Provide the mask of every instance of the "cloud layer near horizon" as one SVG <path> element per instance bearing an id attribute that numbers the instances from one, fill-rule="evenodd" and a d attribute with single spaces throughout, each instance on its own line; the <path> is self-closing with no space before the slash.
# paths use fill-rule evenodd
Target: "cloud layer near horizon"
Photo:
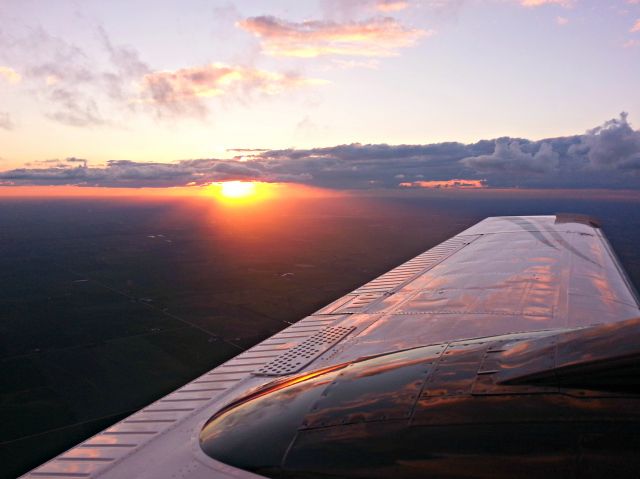
<path id="1" fill-rule="evenodd" d="M 215 181 L 238 180 L 276 182 L 293 182 L 330 188 L 419 187 L 423 188 L 477 186 L 489 187 L 640 188 L 640 131 L 633 129 L 624 114 L 580 135 L 533 141 L 515 138 L 484 140 L 468 145 L 455 142 L 419 145 L 353 144 L 322 148 L 243 151 L 243 155 L 230 160 L 212 159 L 183 160 L 173 163 L 148 163 L 128 161 L 111 161 L 102 166 L 90 166 L 84 159 L 48 160 L 29 167 L 0 172 L 0 185 L 65 185 L 133 187 L 203 185 Z"/>

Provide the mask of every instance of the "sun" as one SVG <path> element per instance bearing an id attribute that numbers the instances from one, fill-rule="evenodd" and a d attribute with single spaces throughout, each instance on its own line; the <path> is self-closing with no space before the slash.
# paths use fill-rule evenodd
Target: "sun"
<path id="1" fill-rule="evenodd" d="M 201 191 L 202 194 L 212 197 L 222 204 L 229 206 L 246 206 L 255 205 L 266 200 L 277 197 L 280 189 L 280 185 L 276 183 L 253 181 L 233 180 L 229 181 L 213 182 L 208 184 Z"/>
<path id="2" fill-rule="evenodd" d="M 257 188 L 255 182 L 231 181 L 220 183 L 220 193 L 224 198 L 233 199 L 239 199 L 248 198 L 257 195 Z"/>

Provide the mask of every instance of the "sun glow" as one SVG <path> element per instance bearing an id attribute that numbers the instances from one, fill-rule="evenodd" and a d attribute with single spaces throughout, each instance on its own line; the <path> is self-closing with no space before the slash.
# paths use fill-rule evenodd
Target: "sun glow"
<path id="1" fill-rule="evenodd" d="M 220 193 L 223 197 L 231 199 L 247 198 L 256 195 L 258 189 L 255 182 L 231 181 L 220 183 Z"/>
<path id="2" fill-rule="evenodd" d="M 220 201 L 229 205 L 241 205 L 252 204 L 273 197 L 278 186 L 274 184 L 254 181 L 241 181 L 236 180 L 213 183 L 207 186 L 205 190 L 206 194 L 212 195 Z"/>

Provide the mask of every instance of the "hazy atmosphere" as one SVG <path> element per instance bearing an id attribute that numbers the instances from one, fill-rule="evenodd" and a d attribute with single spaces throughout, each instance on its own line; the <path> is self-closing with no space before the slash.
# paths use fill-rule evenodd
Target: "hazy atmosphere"
<path id="1" fill-rule="evenodd" d="M 427 250 L 489 216 L 544 215 L 569 212 L 596 216 L 635 286 L 640 277 L 640 0 L 473 0 L 153 1 L 0 0 L 0 478 L 14 478 L 113 424 L 399 264 Z"/>

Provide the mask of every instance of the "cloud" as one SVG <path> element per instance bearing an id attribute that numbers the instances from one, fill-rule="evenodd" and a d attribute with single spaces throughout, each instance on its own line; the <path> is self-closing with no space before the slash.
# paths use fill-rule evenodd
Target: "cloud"
<path id="1" fill-rule="evenodd" d="M 104 125 L 108 122 L 102 116 L 94 99 L 87 97 L 83 97 L 77 93 L 62 87 L 60 88 L 54 88 L 49 91 L 49 99 L 57 105 L 56 110 L 46 115 L 47 117 L 56 121 L 70 126 L 83 127 Z"/>
<path id="2" fill-rule="evenodd" d="M 560 26 L 564 26 L 568 24 L 569 23 L 569 19 L 565 18 L 567 17 L 557 16 L 555 20 L 556 20 L 556 23 Z"/>
<path id="3" fill-rule="evenodd" d="M 9 113 L 5 112 L 0 112 L 0 129 L 8 130 L 12 130 L 15 126 Z"/>
<path id="4" fill-rule="evenodd" d="M 569 149 L 569 154 L 586 157 L 591 168 L 595 170 L 612 169 L 640 169 L 640 131 L 633 130 L 628 122 L 628 116 L 624 111 L 618 119 L 607 120 L 603 125 L 590 130 L 580 138 L 580 142 Z"/>
<path id="5" fill-rule="evenodd" d="M 450 179 L 452 180 L 428 181 L 401 182 L 398 186 L 406 188 L 416 188 L 439 189 L 470 189 L 485 188 L 485 180 L 467 179 Z"/>
<path id="6" fill-rule="evenodd" d="M 71 157 L 64 160 L 68 163 L 78 163 L 82 165 L 78 165 L 86 168 L 87 168 L 88 164 L 88 160 L 80 158 L 72 157 Z"/>
<path id="7" fill-rule="evenodd" d="M 86 160 L 70 158 L 60 162 L 54 162 L 41 168 L 22 168 L 0 173 L 0 181 L 17 185 L 31 184 L 42 185 L 63 185 L 130 187 L 163 187 L 191 185 L 204 185 L 212 182 L 232 180 L 258 180 L 272 182 L 305 182 L 309 180 L 309 175 L 303 174 L 299 175 L 270 172 L 267 165 L 255 163 L 248 164 L 235 160 L 230 161 L 213 159 L 185 160 L 173 163 L 135 162 L 126 160 L 110 161 L 103 167 L 87 167 Z M 71 167 L 66 163 L 80 162 L 79 166 Z"/>
<path id="8" fill-rule="evenodd" d="M 409 2 L 400 0 L 378 0 L 375 5 L 376 10 L 387 13 L 390 12 L 400 11 L 405 9 L 409 7 Z"/>
<path id="9" fill-rule="evenodd" d="M 6 66 L 0 66 L 0 80 L 4 80 L 6 82 L 11 84 L 15 84 L 21 81 L 21 75 L 17 73 L 14 69 Z"/>
<path id="10" fill-rule="evenodd" d="M 271 16 L 260 16 L 246 19 L 236 24 L 241 28 L 251 33 L 260 39 L 263 50 L 270 55 L 309 58 L 330 55 L 380 57 L 395 55 L 399 49 L 412 46 L 421 38 L 432 34 L 434 32 L 404 27 L 396 20 L 390 17 L 374 18 L 362 21 L 339 22 L 329 21 L 317 21 L 291 22 Z"/>
<path id="11" fill-rule="evenodd" d="M 547 173 L 557 168 L 559 156 L 553 149 L 551 143 L 541 143 L 535 153 L 527 153 L 523 151 L 520 143 L 516 140 L 502 139 L 496 141 L 494 152 L 488 155 L 483 155 L 462 159 L 460 162 L 480 173 L 533 174 L 540 174 Z"/>
<path id="12" fill-rule="evenodd" d="M 631 33 L 635 33 L 640 32 L 640 19 L 638 19 L 635 23 L 630 30 Z"/>
<path id="13" fill-rule="evenodd" d="M 76 167 L 82 167 L 86 168 L 88 165 L 88 160 L 74 157 L 63 159 L 53 159 L 37 160 L 31 163 L 24 164 L 26 166 L 39 165 L 43 165 L 40 169 L 48 169 L 55 168 L 66 169 Z"/>
<path id="14" fill-rule="evenodd" d="M 212 104 L 208 99 L 216 96 L 237 101 L 251 101 L 258 97 L 267 97 L 284 93 L 300 87 L 322 84 L 322 80 L 306 78 L 294 72 L 274 72 L 248 66 L 228 65 L 220 63 L 163 71 L 154 70 L 142 59 L 133 47 L 113 43 L 104 29 L 98 27 L 95 31 L 99 45 L 98 54 L 88 55 L 86 50 L 48 33 L 42 29 L 36 29 L 21 38 L 0 38 L 0 58 L 6 56 L 21 62 L 21 70 L 24 74 L 25 91 L 39 100 L 45 116 L 56 122 L 75 127 L 115 126 L 126 123 L 126 115 L 151 113 L 159 117 L 191 116 L 204 119 Z M 15 82 L 18 74 L 8 67 L 0 67 L 0 79 Z"/>
<path id="15" fill-rule="evenodd" d="M 357 19 L 362 16 L 369 16 L 378 14 L 389 15 L 403 10 L 412 6 L 412 0 L 319 0 L 320 9 L 325 20 L 339 20 L 344 21 Z"/>
<path id="16" fill-rule="evenodd" d="M 142 78 L 143 94 L 143 101 L 156 106 L 160 112 L 198 114 L 202 115 L 207 111 L 202 99 L 218 96 L 241 96 L 245 98 L 255 94 L 259 94 L 268 96 L 280 94 L 288 90 L 302 86 L 322 84 L 322 80 L 305 78 L 293 73 L 278 73 L 257 69 L 250 67 L 228 65 L 220 63 L 216 63 L 208 65 L 182 69 L 174 71 L 164 71 L 148 73 Z"/>
<path id="17" fill-rule="evenodd" d="M 36 28 L 21 36 L 6 36 L 0 39 L 0 54 L 5 58 L 9 58 L 15 64 L 19 64 L 22 75 L 23 90 L 36 99 L 42 107 L 45 116 L 57 122 L 76 127 L 88 127 L 116 123 L 115 119 L 107 116 L 113 116 L 114 106 L 118 108 L 128 108 L 128 95 L 134 91 L 133 79 L 139 74 L 140 67 L 134 69 L 133 64 L 143 65 L 132 48 L 112 45 L 103 29 L 97 31 L 108 58 L 103 59 L 97 54 L 88 55 L 84 49 L 65 40 L 50 34 L 42 28 Z"/>
<path id="18" fill-rule="evenodd" d="M 165 163 L 154 162 L 112 161 L 104 166 L 93 166 L 82 159 L 70 159 L 0 173 L 0 180 L 17 184 L 68 184 L 129 187 L 203 185 L 211 182 L 231 180 L 255 180 L 271 182 L 293 182 L 338 189 L 382 187 L 391 188 L 403 187 L 416 188 L 479 187 L 586 188 L 640 188 L 640 131 L 634 130 L 624 114 L 580 135 L 552 138 L 536 141 L 514 138 L 502 138 L 467 144 L 453 142 L 421 145 L 349 144 L 320 148 L 267 150 L 237 148 L 238 156 L 232 159 L 196 159 Z"/>
<path id="19" fill-rule="evenodd" d="M 571 7 L 576 2 L 573 0 L 520 0 L 520 4 L 526 7 L 537 7 L 545 5 L 556 5 L 561 6 L 567 8 Z"/>
<path id="20" fill-rule="evenodd" d="M 122 45 L 114 45 L 103 28 L 98 28 L 98 34 L 107 53 L 112 67 L 111 71 L 102 72 L 99 79 L 102 89 L 110 99 L 124 105 L 131 107 L 131 99 L 135 94 L 133 90 L 144 75 L 151 72 L 151 68 L 140 58 L 138 52 L 130 46 Z"/>
<path id="21" fill-rule="evenodd" d="M 469 2 L 469 0 L 319 0 L 320 6 L 324 19 L 329 19 L 352 20 L 367 15 L 378 14 L 389 15 L 409 9 L 419 9 L 428 10 L 430 17 L 457 13 L 464 4 Z M 493 0 L 496 1 L 505 1 L 503 0 Z"/>

